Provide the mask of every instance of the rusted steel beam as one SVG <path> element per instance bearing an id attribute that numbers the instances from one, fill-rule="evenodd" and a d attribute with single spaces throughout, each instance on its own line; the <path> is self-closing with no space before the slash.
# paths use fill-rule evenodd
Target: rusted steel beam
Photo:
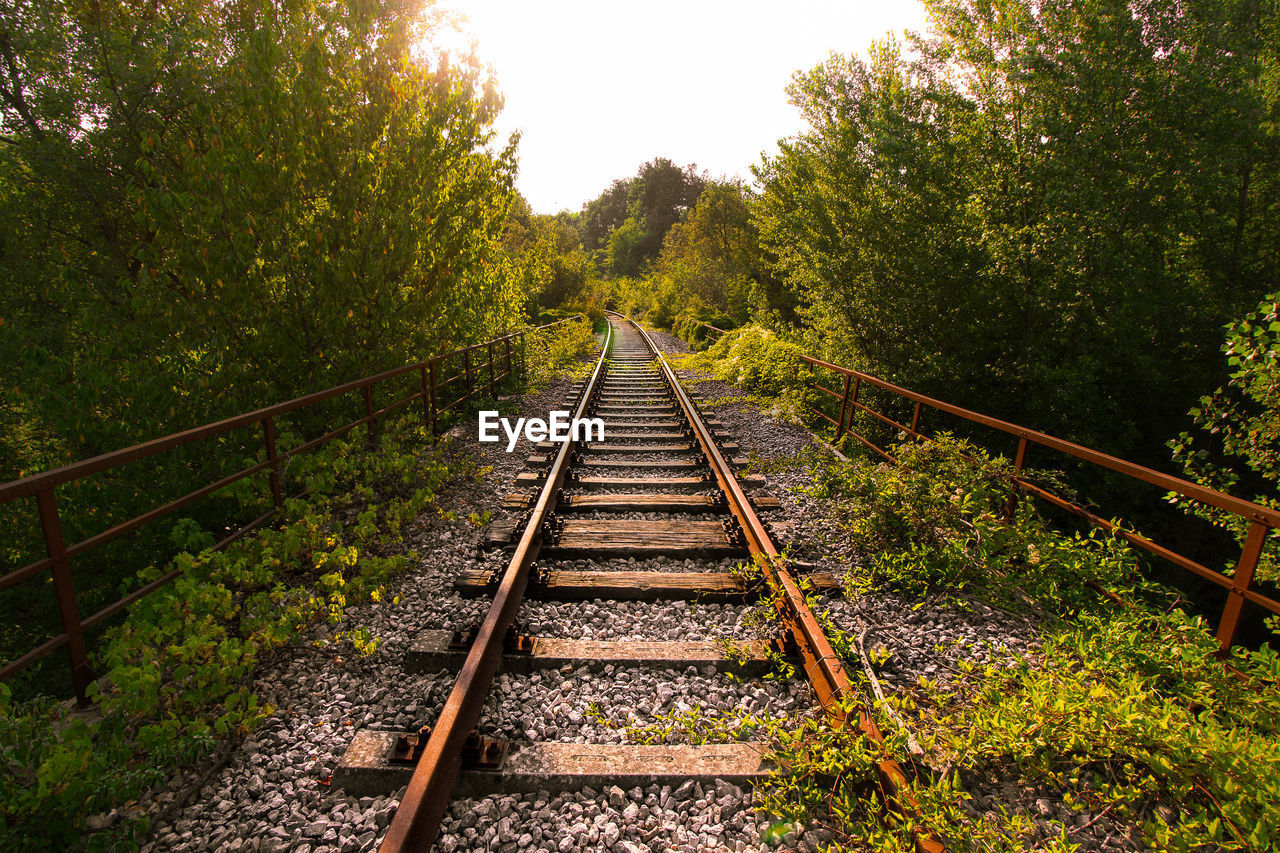
<path id="1" fill-rule="evenodd" d="M 95 676 L 89 666 L 83 633 L 84 629 L 79 616 L 78 606 L 54 491 L 52 487 L 39 491 L 37 496 L 41 526 L 48 556 L 53 560 L 52 574 L 57 602 L 64 631 L 68 638 L 67 645 L 74 686 L 78 704 L 84 706 L 88 704 L 87 688 Z"/>
<path id="2" fill-rule="evenodd" d="M 271 416 L 262 420 L 266 460 L 270 464 L 269 482 L 274 506 L 278 508 L 283 505 L 282 483 L 281 476 L 281 464 L 277 454 L 274 420 Z"/>
<path id="3" fill-rule="evenodd" d="M 502 654 L 502 638 L 513 621 L 528 583 L 529 568 L 540 552 L 543 521 L 554 508 L 567 468 L 574 441 L 563 442 L 524 532 L 504 572 L 493 601 L 452 690 L 442 710 L 380 848 L 381 853 L 430 850 L 461 767 L 463 745 L 477 722 Z M 611 332 L 574 417 L 583 417 L 594 386 L 603 372 L 612 336 Z"/>
<path id="4" fill-rule="evenodd" d="M 1238 565 L 1232 576 L 1228 596 L 1219 625 L 1218 634 L 1220 653 L 1225 656 L 1233 644 L 1244 602 L 1244 594 L 1250 586 L 1269 532 L 1268 527 L 1256 521 L 1251 524 Z"/>
<path id="5" fill-rule="evenodd" d="M 1273 528 L 1280 527 L 1280 511 L 1229 495 L 1184 479 L 1172 476 L 1051 435 L 941 401 L 866 374 L 806 356 L 800 356 L 806 363 L 852 376 L 894 394 L 937 410 L 1029 441 L 1105 468 L 1233 513 L 1253 521 L 1260 521 Z M 878 414 L 860 406 L 872 414 Z"/>
<path id="6" fill-rule="evenodd" d="M 846 375 L 844 379 L 843 390 L 841 398 L 841 407 L 837 427 L 835 438 L 837 442 L 841 439 L 845 430 L 845 423 L 849 408 L 851 375 Z"/>
<path id="7" fill-rule="evenodd" d="M 372 397 L 372 388 L 367 385 L 362 388 L 362 395 L 364 400 L 368 433 L 368 440 L 371 445 L 376 444 L 378 439 L 376 421 Z"/>

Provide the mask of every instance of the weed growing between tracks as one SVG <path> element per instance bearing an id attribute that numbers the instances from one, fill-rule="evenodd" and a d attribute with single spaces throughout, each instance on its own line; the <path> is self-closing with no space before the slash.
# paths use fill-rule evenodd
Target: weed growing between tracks
<path id="1" fill-rule="evenodd" d="M 851 594 L 888 589 L 902 596 L 945 596 L 960 604 L 982 599 L 1002 608 L 1034 611 L 1043 621 L 1043 646 L 1038 655 L 959 660 L 951 671 L 888 700 L 924 750 L 913 762 L 904 733 L 881 706 L 875 709 L 889 738 L 884 751 L 918 772 L 913 792 L 920 806 L 909 819 L 882 811 L 872 772 L 878 753 L 852 731 L 837 731 L 814 719 L 796 731 L 773 730 L 776 757 L 788 770 L 764 791 L 763 805 L 784 820 L 828 824 L 842 840 L 832 849 L 910 850 L 910 824 L 921 824 L 955 850 L 1075 850 L 1100 841 L 1088 831 L 1101 821 L 1126 850 L 1272 849 L 1280 821 L 1280 662 L 1272 649 L 1234 650 L 1231 662 L 1244 678 L 1232 674 L 1213 655 L 1217 645 L 1204 622 L 1186 615 L 1171 592 L 1143 581 L 1129 548 L 1106 536 L 1067 535 L 1054 529 L 1025 501 L 1009 514 L 1008 463 L 945 436 L 938 445 L 900 444 L 901 469 L 860 458 L 815 468 L 813 492 L 830 501 L 863 562 L 863 571 L 850 579 Z M 999 801 L 975 810 L 964 805 L 997 779 L 1040 795 L 1034 805 Z M 861 666 L 849 653 L 850 638 L 827 624 L 833 644 L 856 674 Z M 1130 602 L 1121 607 L 1086 582 Z"/>
<path id="2" fill-rule="evenodd" d="M 386 584 L 411 558 L 398 548 L 402 526 L 434 505 L 440 488 L 452 478 L 472 474 L 468 461 L 422 451 L 431 441 L 409 418 L 396 427 L 386 424 L 376 451 L 366 447 L 364 436 L 334 441 L 289 463 L 290 492 L 276 527 L 261 530 L 220 552 L 202 551 L 214 538 L 192 522 L 175 524 L 174 536 L 187 550 L 173 561 L 185 574 L 136 604 L 125 622 L 108 633 L 95 650 L 95 665 L 105 678 L 91 689 L 96 713 L 90 718 L 69 714 L 63 705 L 49 699 L 17 703 L 0 684 L 0 847 L 7 850 L 136 849 L 135 837 L 146 828 L 143 816 L 125 817 L 106 832 L 87 834 L 85 816 L 127 809 L 145 789 L 164 780 L 172 767 L 211 751 L 220 737 L 243 735 L 274 711 L 251 690 L 254 673 L 274 651 L 299 641 L 305 633 L 321 629 L 321 637 L 312 641 L 336 653 L 371 654 L 379 640 L 343 618 L 346 606 L 383 598 Z M 151 566 L 140 573 L 145 581 L 156 578 L 171 568 Z"/>

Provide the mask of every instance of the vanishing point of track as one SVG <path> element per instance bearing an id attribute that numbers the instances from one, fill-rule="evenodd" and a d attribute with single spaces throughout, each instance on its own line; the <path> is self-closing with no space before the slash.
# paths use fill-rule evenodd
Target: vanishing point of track
<path id="1" fill-rule="evenodd" d="M 506 504 L 528 509 L 522 526 L 497 533 L 515 544 L 506 568 L 484 584 L 493 591 L 493 603 L 472 638 L 458 677 L 434 726 L 416 747 L 416 766 L 380 848 L 383 853 L 428 850 L 434 842 L 466 755 L 483 760 L 497 746 L 476 737 L 475 730 L 505 647 L 509 650 L 518 607 L 531 587 L 577 588 L 578 596 L 604 598 L 665 584 L 667 595 L 746 597 L 741 578 L 708 571 L 650 579 L 607 573 L 608 577 L 574 577 L 601 573 L 541 572 L 536 563 L 542 555 L 649 556 L 660 554 L 708 557 L 738 556 L 755 560 L 771 588 L 790 653 L 796 656 L 827 715 L 836 725 L 855 724 L 870 738 L 881 738 L 874 722 L 864 710 L 848 721 L 851 691 L 849 680 L 734 470 L 735 461 L 724 457 L 734 446 L 717 444 L 717 435 L 683 389 L 647 334 L 620 316 L 613 316 L 603 353 L 577 396 L 574 418 L 600 417 L 606 425 L 603 442 L 542 442 L 544 453 L 528 460 L 540 470 L 520 477 L 539 486 L 530 495 L 513 495 Z M 897 764 L 887 760 L 879 766 L 880 783 L 889 797 L 901 797 L 906 776 Z M 917 838 L 920 850 L 942 850 L 932 838 Z M 643 520 L 608 513 L 653 513 Z"/>

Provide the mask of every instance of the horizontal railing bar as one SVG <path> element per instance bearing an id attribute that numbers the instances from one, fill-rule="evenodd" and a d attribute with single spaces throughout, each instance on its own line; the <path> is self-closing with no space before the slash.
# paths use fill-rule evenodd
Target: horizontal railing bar
<path id="1" fill-rule="evenodd" d="M 444 389 L 457 380 L 466 378 L 466 373 L 459 373 L 444 380 L 437 383 L 436 387 L 437 391 Z"/>
<path id="2" fill-rule="evenodd" d="M 846 434 L 851 435 L 867 447 L 880 455 L 888 461 L 894 464 L 899 464 L 897 459 L 885 450 L 881 448 L 859 433 L 851 429 L 847 429 Z"/>
<path id="3" fill-rule="evenodd" d="M 395 411 L 412 402 L 422 399 L 424 393 L 419 391 L 392 403 L 385 407 L 372 413 L 372 418 L 380 418 L 390 413 Z"/>
<path id="4" fill-rule="evenodd" d="M 44 488 L 51 487 L 96 473 L 242 427 L 253 425 L 268 417 L 275 417 L 412 371 L 420 365 L 409 365 L 289 401 L 153 440 L 9 483 L 0 487 L 0 503 L 31 494 Z"/>
<path id="5" fill-rule="evenodd" d="M 1109 533 L 1120 537 L 1132 544 L 1159 556 L 1220 586 L 1228 587 L 1232 585 L 1230 579 L 1225 575 L 1168 549 L 1149 539 L 1122 527 L 1019 477 L 1014 477 L 1013 481 L 1022 489 L 1086 520 Z"/>
<path id="6" fill-rule="evenodd" d="M 53 557 L 45 557 L 12 572 L 0 578 L 0 590 L 6 589 L 52 567 L 56 561 Z"/>
<path id="7" fill-rule="evenodd" d="M 68 634 L 63 633 L 42 644 L 35 649 L 7 664 L 0 671 L 0 681 L 4 681 L 49 654 L 67 644 L 70 638 Z"/>
<path id="8" fill-rule="evenodd" d="M 1280 527 L 1280 512 L 1261 505 L 1220 492 L 1062 439 L 938 400 L 866 374 L 806 356 L 800 356 L 807 363 L 856 377 L 875 386 L 924 405 L 1029 441 L 1176 493 L 1273 527 Z"/>
<path id="9" fill-rule="evenodd" d="M 86 630 L 104 621 L 131 604 L 170 582 L 182 574 L 183 570 L 175 569 L 161 577 L 108 606 L 82 621 L 82 625 Z"/>
<path id="10" fill-rule="evenodd" d="M 909 427 L 894 420 L 869 407 L 858 401 L 851 401 L 851 405 L 878 419 L 888 425 L 906 433 L 912 433 Z"/>
<path id="11" fill-rule="evenodd" d="M 488 341 L 453 350 L 434 357 L 414 367 L 420 367 L 433 363 L 438 364 L 447 358 L 475 351 L 493 344 L 499 344 L 505 341 L 516 339 L 525 334 L 536 333 L 583 317 L 580 313 L 571 317 L 565 318 L 551 323 L 514 333 Z"/>
<path id="12" fill-rule="evenodd" d="M 480 394 L 482 389 L 476 388 L 475 390 L 453 401 L 445 406 L 438 408 L 438 411 L 442 413 L 450 410 L 472 399 Z"/>
<path id="13" fill-rule="evenodd" d="M 823 412 L 817 409 L 810 407 L 810 411 L 816 415 L 829 423 L 833 426 L 840 426 L 837 420 L 827 415 Z"/>
<path id="14" fill-rule="evenodd" d="M 835 391 L 819 383 L 807 382 L 805 384 L 807 388 L 824 392 L 835 399 L 839 400 L 842 399 L 842 394 Z"/>
<path id="15" fill-rule="evenodd" d="M 66 553 L 67 558 L 73 557 L 106 543 L 149 522 L 165 515 L 211 493 L 255 474 L 273 465 L 272 459 L 258 463 L 187 494 L 183 496 L 68 547 Z"/>
<path id="16" fill-rule="evenodd" d="M 324 443 L 347 433 L 368 422 L 370 418 L 366 416 L 336 429 L 280 454 L 277 459 L 282 461 L 307 452 Z"/>
<path id="17" fill-rule="evenodd" d="M 1230 577 L 1221 572 L 1194 561 L 1155 542 L 1115 524 L 1020 477 L 1014 476 L 1010 480 L 1020 488 L 1058 507 L 1082 518 L 1103 530 L 1201 577 L 1223 588 L 1231 589 L 1234 585 Z M 1280 614 L 1280 602 L 1251 590 L 1242 590 L 1245 599 Z M 898 465 L 898 460 L 855 431 L 849 430 L 848 434 L 893 463 Z M 935 441 L 931 436 L 920 435 L 931 443 Z"/>
<path id="18" fill-rule="evenodd" d="M 1280 602 L 1263 595 L 1251 589 L 1246 589 L 1240 590 L 1241 595 L 1247 600 L 1265 608 L 1276 614 L 1280 614 Z"/>

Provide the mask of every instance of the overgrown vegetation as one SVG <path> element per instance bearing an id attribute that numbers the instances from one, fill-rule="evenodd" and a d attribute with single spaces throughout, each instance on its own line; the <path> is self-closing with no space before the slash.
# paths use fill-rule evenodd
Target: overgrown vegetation
<path id="1" fill-rule="evenodd" d="M 283 0 L 71 3 L 41 0 L 5 5 L 0 14 L 0 116 L 6 140 L 0 151 L 0 428 L 0 478 L 9 479 L 395 367 L 513 329 L 526 296 L 497 239 L 513 195 L 515 144 L 496 145 L 492 125 L 502 100 L 472 57 L 437 54 L 429 48 L 441 18 L 430 3 L 383 2 L 316 4 Z"/>
<path id="2" fill-rule="evenodd" d="M 834 503 L 860 558 L 851 576 L 851 592 L 891 589 L 909 601 L 924 596 L 949 596 L 960 606 L 976 598 L 1010 610 L 1033 610 L 1043 621 L 1042 648 L 1034 654 L 961 657 L 956 667 L 890 700 L 925 750 L 914 792 L 921 806 L 912 818 L 885 818 L 874 789 L 874 763 L 884 753 L 912 766 L 903 734 L 882 711 L 882 726 L 891 734 L 884 752 L 815 720 L 796 731 L 777 733 L 779 758 L 792 770 L 769 793 L 765 804 L 783 819 L 829 823 L 843 839 L 836 849 L 912 850 L 911 825 L 923 826 L 958 850 L 1077 850 L 1076 825 L 1044 831 L 1041 816 L 995 810 L 980 820 L 960 806 L 979 779 L 993 777 L 1034 788 L 1077 812 L 1135 827 L 1145 843 L 1158 850 L 1269 849 L 1280 821 L 1280 659 L 1270 647 L 1233 650 L 1230 672 L 1214 655 L 1218 644 L 1204 622 L 1186 615 L 1172 592 L 1140 580 L 1136 557 L 1117 540 L 1059 532 L 1024 502 L 1009 513 L 1008 463 L 945 436 L 939 443 L 898 445 L 902 468 L 861 459 L 823 465 L 815 473 L 814 492 Z"/>
<path id="3" fill-rule="evenodd" d="M 1273 293 L 1262 302 L 1254 314 L 1228 326 L 1225 347 L 1229 370 L 1228 382 L 1191 409 L 1197 433 L 1184 432 L 1170 444 L 1175 460 L 1181 462 L 1186 476 L 1206 486 L 1230 493 L 1246 492 L 1255 503 L 1280 509 L 1280 293 Z M 1170 502 L 1183 505 L 1187 511 L 1232 531 L 1242 548 L 1248 533 L 1250 520 L 1170 494 Z M 1280 557 L 1275 546 L 1278 537 L 1274 529 L 1269 536 L 1271 547 L 1264 547 L 1255 576 L 1260 580 L 1280 581 Z"/>
<path id="4" fill-rule="evenodd" d="M 595 328 L 604 322 L 603 313 L 596 309 L 589 312 L 585 319 L 564 324 L 553 329 L 530 336 L 528 343 L 528 382 L 530 389 L 536 390 L 544 386 L 553 377 L 586 372 L 592 362 L 589 358 L 596 349 Z"/>
<path id="5" fill-rule="evenodd" d="M 84 818 L 123 806 L 164 777 L 175 763 L 209 751 L 220 737 L 243 734 L 272 712 L 252 687 L 255 672 L 279 648 L 306 638 L 338 655 L 372 654 L 380 641 L 344 615 L 348 606 L 384 598 L 387 584 L 412 557 L 403 546 L 402 529 L 416 516 L 435 507 L 438 493 L 447 482 L 470 472 L 464 459 L 431 447 L 422 427 L 407 421 L 385 431 L 376 450 L 366 446 L 364 435 L 336 440 L 294 461 L 289 476 L 299 495 L 286 499 L 278 527 L 258 531 L 219 552 L 199 550 L 213 543 L 213 536 L 189 518 L 174 525 L 174 537 L 186 550 L 169 565 L 147 567 L 139 575 L 147 581 L 174 567 L 183 575 L 133 606 L 128 618 L 91 651 L 103 680 L 91 688 L 95 714 L 83 718 L 51 698 L 14 702 L 8 688 L 0 684 L 0 809 L 0 845 L 13 850 L 63 849 L 82 844 L 89 849 L 129 849 L 133 834 L 146 828 L 141 818 L 128 816 L 111 832 L 84 838 Z"/>

